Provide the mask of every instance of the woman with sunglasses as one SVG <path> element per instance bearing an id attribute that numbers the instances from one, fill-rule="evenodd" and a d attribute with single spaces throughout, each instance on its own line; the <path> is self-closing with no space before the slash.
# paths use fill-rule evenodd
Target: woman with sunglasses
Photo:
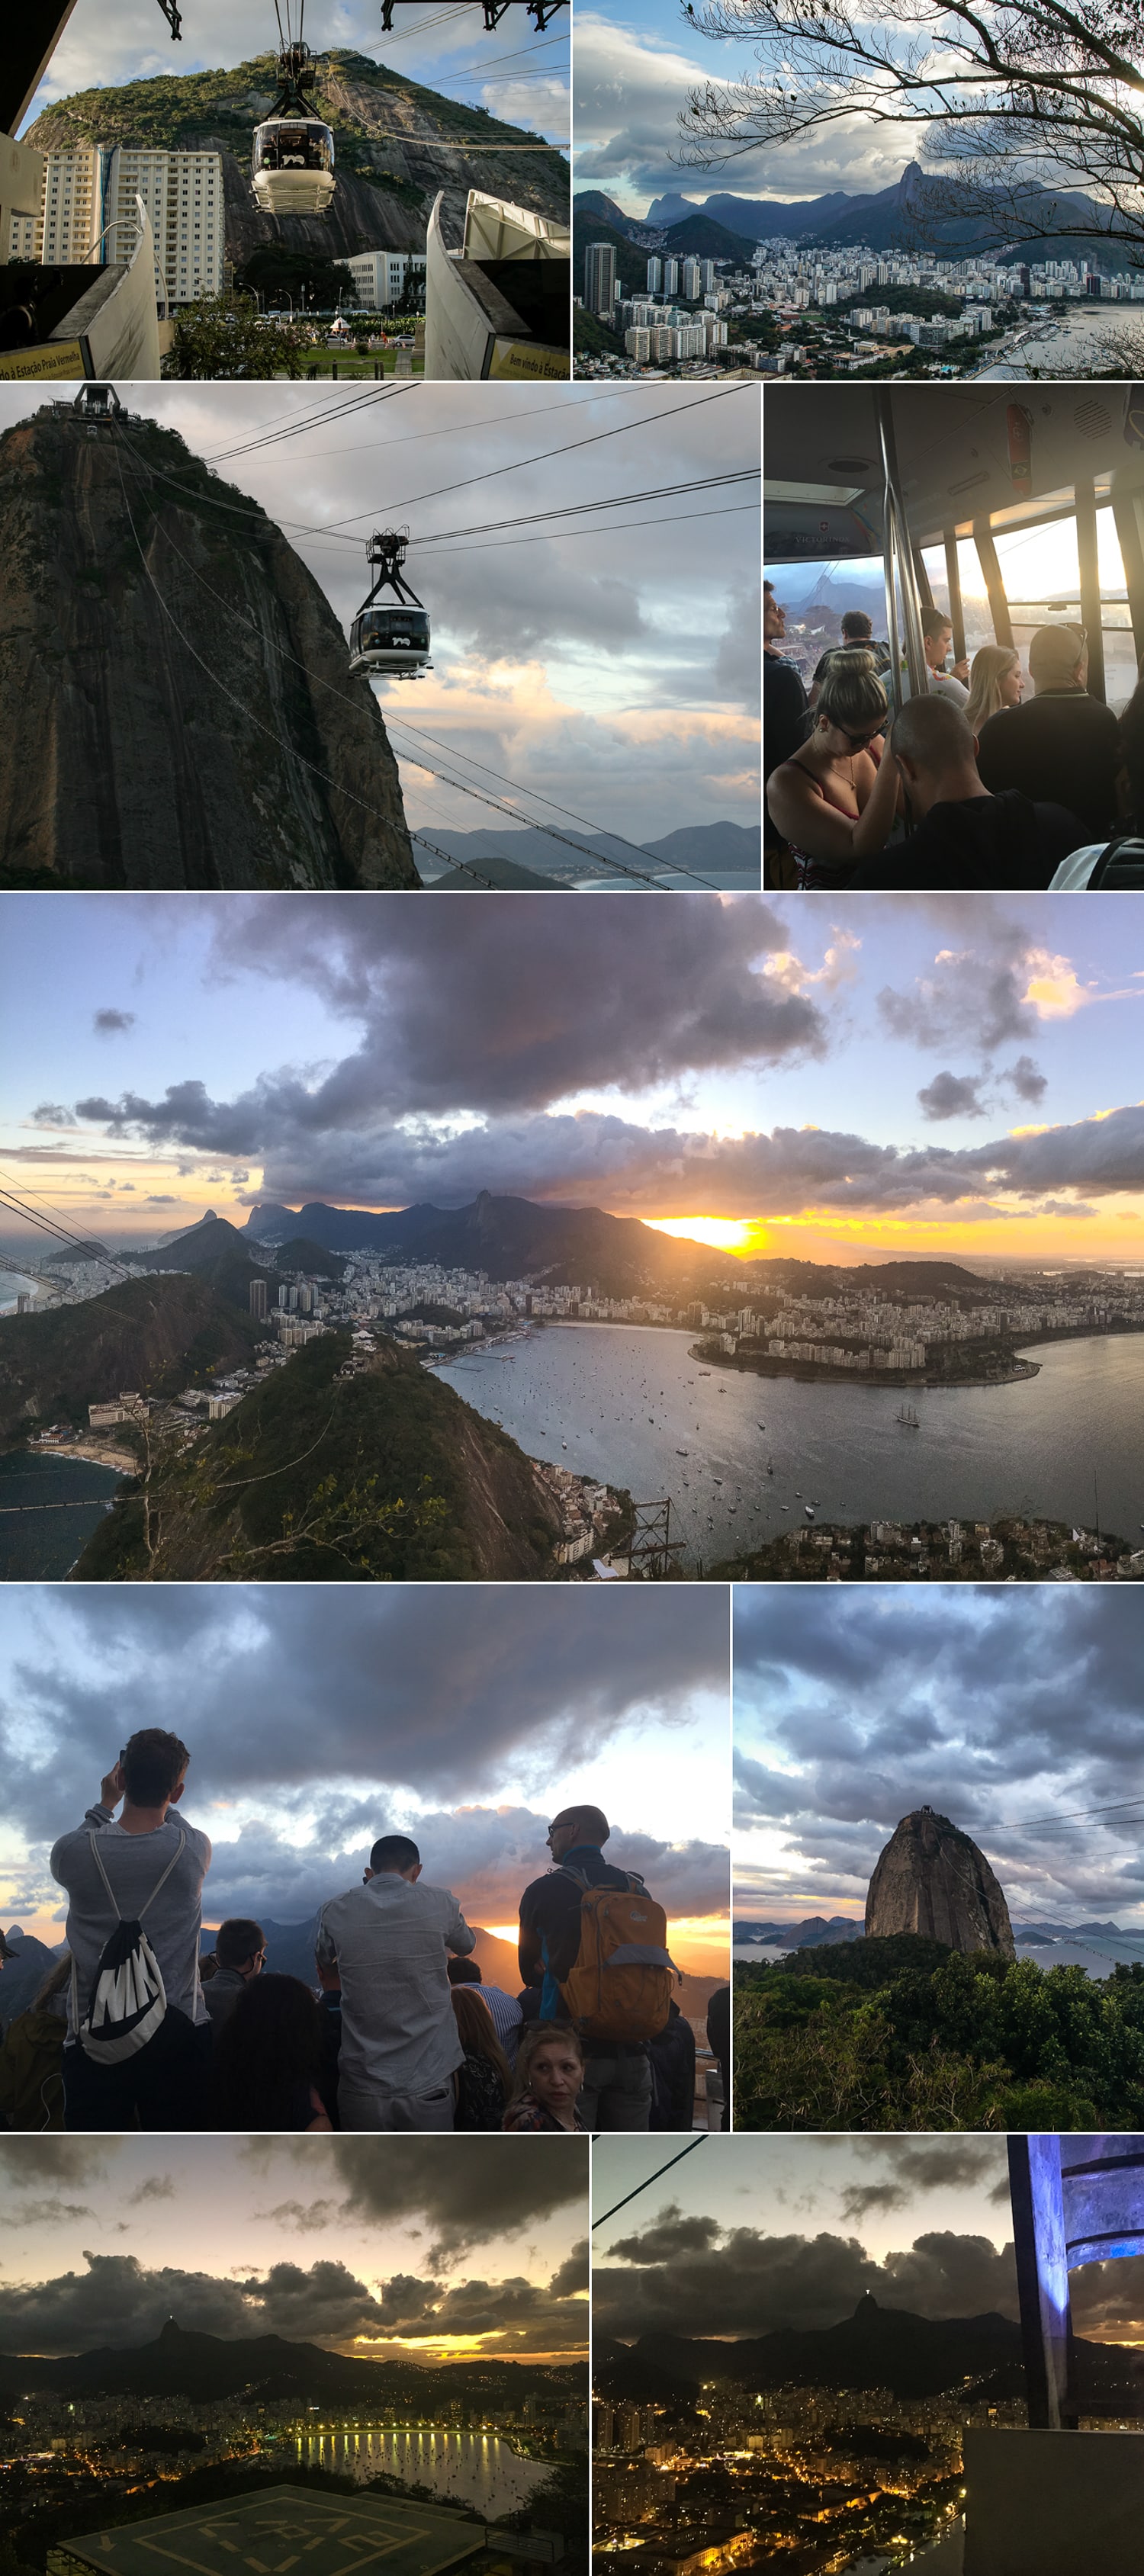
<path id="1" fill-rule="evenodd" d="M 898 779 L 891 763 L 879 789 L 879 769 L 889 708 L 886 694 L 868 651 L 836 652 L 818 691 L 812 731 L 791 757 L 772 772 L 766 789 L 771 820 L 787 842 L 801 886 L 813 889 L 844 888 L 859 857 L 883 845 L 897 809 Z"/>

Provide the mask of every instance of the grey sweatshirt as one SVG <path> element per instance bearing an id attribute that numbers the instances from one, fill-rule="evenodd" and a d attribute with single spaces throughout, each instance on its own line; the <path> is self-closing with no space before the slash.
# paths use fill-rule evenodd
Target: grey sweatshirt
<path id="1" fill-rule="evenodd" d="M 178 1808 L 169 1811 L 162 1826 L 144 1834 L 127 1834 L 108 1809 L 98 1804 L 87 1811 L 83 1827 L 60 1837 L 50 1855 L 50 1870 L 70 1898 L 65 1937 L 77 1968 L 75 1981 L 81 2015 L 86 2007 L 101 1952 L 116 1923 L 90 1846 L 89 1831 L 94 1828 L 121 1919 L 132 1920 L 138 1916 L 177 1849 L 180 1832 L 187 1838 L 181 1858 L 141 1920 L 162 1972 L 168 2005 L 198 2024 L 207 2019 L 198 1970 L 203 1882 L 212 1858 L 210 1839 L 181 1819 Z M 74 2018 L 69 1999 L 69 2034 L 74 2036 Z"/>

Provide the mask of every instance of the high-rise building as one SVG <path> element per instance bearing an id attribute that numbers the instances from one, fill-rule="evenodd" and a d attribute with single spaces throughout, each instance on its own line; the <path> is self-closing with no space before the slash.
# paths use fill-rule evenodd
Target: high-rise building
<path id="1" fill-rule="evenodd" d="M 265 1319 L 267 1311 L 267 1282 L 263 1279 L 255 1279 L 249 1285 L 249 1310 L 252 1317 L 258 1320 Z"/>
<path id="2" fill-rule="evenodd" d="M 649 294 L 659 293 L 662 284 L 663 266 L 661 259 L 657 256 L 651 256 L 647 263 L 646 286 Z"/>
<path id="3" fill-rule="evenodd" d="M 162 300 L 173 305 L 220 292 L 224 283 L 225 229 L 222 160 L 219 151 L 159 150 L 96 143 L 46 155 L 43 204 L 28 243 L 28 219 L 22 219 L 20 255 L 46 265 L 107 264 L 129 258 L 134 241 L 136 197 L 143 202 L 152 224 L 158 285 Z"/>
<path id="4" fill-rule="evenodd" d="M 666 295 L 673 296 L 679 292 L 679 278 L 680 264 L 677 258 L 668 258 L 663 261 L 663 290 Z"/>
<path id="5" fill-rule="evenodd" d="M 595 316 L 610 321 L 615 300 L 616 278 L 616 253 L 613 244 L 598 243 L 587 246 L 585 257 L 585 279 L 584 300 L 586 309 Z"/>
<path id="6" fill-rule="evenodd" d="M 689 257 L 683 261 L 682 276 L 682 291 L 685 301 L 696 301 L 701 291 L 701 272 L 699 260 Z"/>
<path id="7" fill-rule="evenodd" d="M 707 293 L 713 291 L 715 286 L 715 263 L 709 259 L 700 262 L 700 275 L 702 292 Z"/>

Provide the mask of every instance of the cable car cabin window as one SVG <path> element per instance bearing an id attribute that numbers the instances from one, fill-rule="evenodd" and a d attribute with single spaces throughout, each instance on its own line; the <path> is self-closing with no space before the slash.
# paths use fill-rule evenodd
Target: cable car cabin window
<path id="1" fill-rule="evenodd" d="M 428 653 L 430 646 L 430 624 L 428 614 L 420 610 L 410 612 L 400 609 L 374 609 L 362 612 L 354 622 L 352 643 L 355 650 L 407 648 L 412 651 Z"/>
<path id="2" fill-rule="evenodd" d="M 1063 623 L 1087 624 L 1081 612 L 1079 561 L 1076 521 L 1072 518 L 996 535 L 995 542 L 1014 634 L 1026 670 L 1029 641 L 1039 625 Z M 1105 673 L 1105 701 L 1119 714 L 1137 684 L 1137 663 L 1122 555 L 1111 506 L 1097 509 L 1097 551 Z"/>
<path id="3" fill-rule="evenodd" d="M 334 143 L 331 129 L 317 121 L 287 121 L 271 120 L 254 131 L 253 166 L 256 173 L 260 170 L 274 171 L 307 170 L 331 172 L 334 166 Z"/>
<path id="4" fill-rule="evenodd" d="M 957 558 L 966 651 L 970 661 L 977 650 L 996 642 L 983 576 L 976 546 L 972 539 L 959 539 L 957 543 Z M 948 614 L 950 605 L 946 560 L 944 546 L 922 548 L 922 556 L 935 604 Z"/>

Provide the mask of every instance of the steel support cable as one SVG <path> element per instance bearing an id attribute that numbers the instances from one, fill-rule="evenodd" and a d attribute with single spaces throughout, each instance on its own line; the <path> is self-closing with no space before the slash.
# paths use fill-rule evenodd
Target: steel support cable
<path id="1" fill-rule="evenodd" d="M 660 2178 L 697 2147 L 706 2142 L 708 2132 L 701 2132 L 665 2164 L 599 2218 L 591 2223 L 593 2230 L 605 2223 Z"/>
<path id="2" fill-rule="evenodd" d="M 635 878 L 656 890 L 661 890 L 661 880 L 657 877 L 648 875 L 646 871 L 633 868 L 612 856 L 586 850 L 580 844 L 548 825 L 534 824 L 531 817 L 499 799 L 495 799 L 463 780 L 451 777 L 417 755 L 412 755 L 414 765 L 423 769 L 442 783 L 485 804 L 508 819 L 518 824 L 522 822 L 545 833 L 547 837 L 561 841 L 575 850 L 592 865 L 610 867 L 627 876 Z M 162 530 L 165 540 L 193 577 L 221 607 L 257 632 L 256 621 L 233 603 L 223 598 L 193 565 L 166 530 Z M 355 710 L 365 719 L 365 708 L 357 707 L 354 699 L 318 674 L 314 673 L 284 646 L 271 641 L 271 649 L 281 659 L 289 661 L 302 672 L 310 684 L 318 686 L 337 697 L 341 703 Z M 116 455 L 118 471 L 130 525 L 147 575 L 166 614 L 194 656 L 205 670 L 209 667 L 192 647 L 163 601 L 148 567 L 131 514 L 117 445 Z M 683 866 L 682 862 L 672 862 L 675 872 L 685 876 L 703 890 L 718 891 L 709 881 Z M 552 810 L 564 812 L 569 818 L 580 822 L 582 829 L 593 830 L 600 828 L 584 818 L 575 816 L 570 809 L 564 809 L 554 804 Z M 547 803 L 553 802 L 514 781 L 508 780 L 521 796 L 536 795 L 538 802 Z M 615 833 L 608 836 L 633 849 L 639 846 L 628 843 L 622 834 Z M 301 761 L 303 766 L 314 769 L 314 764 L 305 761 L 302 755 L 294 751 L 291 756 Z M 400 728 L 406 720 L 393 716 L 390 721 Z M 231 692 L 223 690 L 233 703 L 241 705 Z M 419 729 L 406 725 L 405 729 L 416 734 Z M 489 770 L 486 774 L 490 776 L 504 775 Z M 323 778 L 326 774 L 315 769 L 315 774 Z M 349 795 L 350 791 L 341 788 L 338 792 Z M 440 739 L 425 735 L 426 740 Z M 641 849 L 638 855 L 647 857 Z M 263 726 L 260 730 L 267 731 L 271 730 Z M 363 800 L 351 799 L 360 804 Z M 326 780 L 330 785 L 336 782 Z M 364 807 L 368 812 L 374 809 Z"/>
<path id="3" fill-rule="evenodd" d="M 681 417 L 692 409 L 709 406 L 750 388 L 731 386 L 683 405 L 665 407 L 662 411 L 619 423 L 612 429 L 510 462 L 498 468 L 491 468 L 422 494 L 386 503 L 387 515 L 392 518 L 400 511 L 417 507 L 427 500 L 445 496 L 512 472 L 523 471 L 531 465 L 550 462 L 557 458 L 651 425 L 660 419 Z M 346 521 L 318 523 L 311 527 L 290 522 L 296 533 L 323 534 L 371 515 L 370 510 L 351 514 Z M 234 510 L 234 505 L 217 502 L 212 495 L 202 495 L 215 506 Z M 254 515 L 248 511 L 238 515 Z"/>
<path id="4" fill-rule="evenodd" d="M 557 531 L 517 539 L 506 538 L 498 545 L 488 539 L 457 545 L 451 551 L 459 557 L 476 551 L 508 551 L 517 546 L 559 542 L 562 536 L 575 534 L 579 545 L 601 538 L 663 525 L 677 526 L 702 522 L 717 516 L 740 515 L 758 511 L 758 500 L 711 511 L 695 512 L 680 511 L 648 519 L 616 523 L 587 531 Z M 307 550 L 308 555 L 334 549 L 323 547 L 321 539 L 313 539 Z M 343 541 L 340 537 L 335 540 L 338 546 L 348 542 L 360 550 L 360 539 Z M 418 549 L 433 541 L 417 539 Z M 453 558 L 447 554 L 437 559 L 446 562 Z M 344 563 L 345 557 L 339 553 L 338 560 Z"/>
<path id="5" fill-rule="evenodd" d="M 435 545 L 454 544 L 472 537 L 558 520 L 577 519 L 619 507 L 758 482 L 759 469 L 750 467 L 670 485 L 554 507 L 523 517 L 516 515 L 494 522 L 477 523 L 453 530 L 430 531 L 413 539 L 419 550 Z M 261 504 L 249 507 L 223 502 L 208 494 L 187 494 L 183 478 L 170 475 L 163 467 L 147 465 L 153 481 L 172 485 L 189 504 L 201 498 L 228 515 L 268 522 L 282 533 L 331 539 L 339 545 L 360 549 L 360 537 L 340 534 L 343 523 L 329 523 L 329 527 L 274 518 Z M 371 509 L 355 514 L 358 518 L 380 517 L 379 510 Z M 662 522 L 635 522 L 635 527 Z"/>
<path id="6" fill-rule="evenodd" d="M 274 424 L 255 425 L 247 442 L 211 452 L 194 461 L 211 466 L 275 444 L 302 429 L 320 427 L 361 405 L 347 402 L 332 406 L 309 421 L 300 417 L 292 427 L 279 426 L 279 437 L 257 435 L 259 428 L 274 429 Z M 486 429 L 498 425 L 498 419 L 515 426 L 515 420 L 566 412 L 566 404 L 562 401 L 532 407 L 520 413 L 506 413 L 489 419 L 452 424 L 430 431 L 422 429 L 387 442 L 386 454 L 398 445 L 409 443 L 427 444 L 430 439 Z M 395 390 L 404 393 L 419 387 L 422 379 L 402 379 L 385 391 Z M 343 456 L 362 451 L 370 442 L 362 442 L 358 448 L 326 450 L 317 454 Z M 195 469 L 190 467 L 179 471 L 188 472 Z"/>

